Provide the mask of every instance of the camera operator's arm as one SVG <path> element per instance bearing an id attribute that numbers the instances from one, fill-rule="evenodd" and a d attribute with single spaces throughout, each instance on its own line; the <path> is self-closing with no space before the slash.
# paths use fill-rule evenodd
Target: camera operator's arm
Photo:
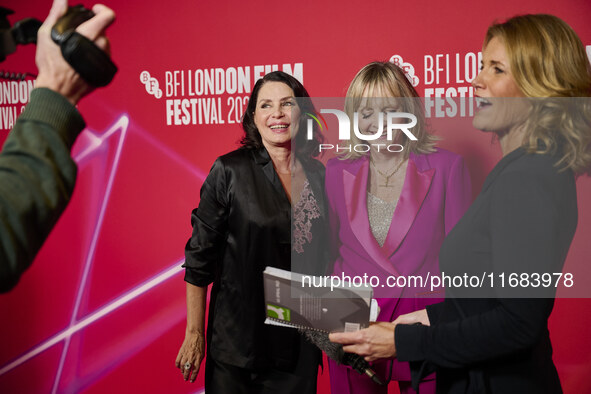
<path id="1" fill-rule="evenodd" d="M 23 271 L 28 267 L 68 203 L 73 191 L 76 175 L 76 165 L 70 156 L 70 150 L 76 138 L 86 125 L 74 105 L 93 89 L 63 59 L 60 49 L 50 38 L 50 31 L 57 19 L 67 11 L 67 0 L 55 0 L 48 16 L 38 33 L 36 60 L 38 68 L 38 78 L 29 103 L 17 120 L 6 141 L 0 156 L 0 291 L 7 291 L 15 285 Z M 114 19 L 114 12 L 104 6 L 96 5 L 93 9 L 96 15 L 75 30 L 90 39 L 103 49 L 108 50 L 108 43 L 103 31 Z"/>

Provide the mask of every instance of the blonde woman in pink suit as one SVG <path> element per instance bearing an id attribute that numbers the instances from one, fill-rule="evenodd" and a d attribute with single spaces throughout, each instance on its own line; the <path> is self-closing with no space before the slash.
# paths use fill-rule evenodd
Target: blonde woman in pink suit
<path id="1" fill-rule="evenodd" d="M 386 283 L 387 278 L 414 275 L 425 276 L 439 274 L 438 255 L 442 240 L 464 213 L 471 202 L 471 188 L 469 175 L 461 156 L 435 147 L 435 138 L 426 131 L 422 105 L 417 93 L 400 68 L 391 63 L 373 62 L 360 70 L 349 86 L 345 109 L 351 120 L 354 112 L 358 112 L 359 132 L 376 135 L 382 120 L 383 136 L 370 142 L 374 145 L 368 153 L 349 152 L 327 162 L 326 187 L 330 210 L 330 218 L 335 240 L 336 259 L 333 270 L 334 275 L 380 277 L 380 285 L 373 290 L 380 307 L 378 321 L 392 321 L 399 315 L 422 309 L 427 305 L 441 300 L 444 291 L 430 293 L 430 289 L 413 287 L 389 287 Z M 349 368 L 329 361 L 331 388 L 332 393 L 387 393 L 387 386 L 379 386 L 366 377 Z M 410 384 L 411 378 L 408 363 L 393 360 L 374 363 L 373 367 L 383 380 L 389 378 L 398 381 L 401 393 L 415 393 Z M 385 123 L 389 112 L 407 112 L 417 116 L 417 125 L 409 130 L 418 140 L 413 141 L 400 131 L 393 142 L 387 140 Z M 430 375 L 422 382 L 420 388 L 420 394 L 435 393 L 435 375 Z M 353 134 L 351 145 L 367 142 L 358 140 Z M 394 143 L 389 150 L 383 148 Z M 380 151 L 375 147 L 382 143 Z"/>

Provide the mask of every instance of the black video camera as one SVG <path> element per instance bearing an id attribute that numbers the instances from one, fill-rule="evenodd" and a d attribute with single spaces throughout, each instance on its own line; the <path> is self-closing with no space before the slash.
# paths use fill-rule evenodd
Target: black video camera
<path id="1" fill-rule="evenodd" d="M 60 46 L 63 57 L 80 75 L 88 83 L 96 87 L 105 86 L 110 83 L 117 71 L 117 68 L 108 55 L 89 40 L 75 31 L 76 27 L 85 21 L 93 17 L 94 13 L 80 5 L 70 7 L 66 13 L 56 23 L 52 29 L 51 36 L 54 42 Z M 6 8 L 0 6 L 0 62 L 4 60 L 7 55 L 15 52 L 17 44 L 23 44 L 36 43 L 37 32 L 42 23 L 38 19 L 28 18 L 19 21 L 11 28 L 7 16 L 14 12 Z"/>

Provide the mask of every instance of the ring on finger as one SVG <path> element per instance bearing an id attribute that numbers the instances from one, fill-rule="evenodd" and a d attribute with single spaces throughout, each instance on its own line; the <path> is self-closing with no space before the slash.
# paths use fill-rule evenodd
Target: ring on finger
<path id="1" fill-rule="evenodd" d="M 189 370 L 191 368 L 191 364 L 190 362 L 186 362 L 184 365 L 184 369 L 187 370 Z"/>

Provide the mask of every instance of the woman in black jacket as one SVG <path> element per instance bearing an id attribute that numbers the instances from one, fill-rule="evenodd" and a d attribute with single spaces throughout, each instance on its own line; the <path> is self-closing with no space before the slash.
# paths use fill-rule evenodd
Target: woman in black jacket
<path id="1" fill-rule="evenodd" d="M 557 17 L 546 15 L 524 15 L 489 27 L 483 46 L 482 70 L 473 82 L 478 108 L 473 121 L 475 128 L 495 134 L 504 156 L 487 177 L 479 196 L 444 241 L 440 253 L 440 269 L 448 275 L 484 278 L 484 287 L 472 290 L 471 285 L 446 285 L 446 298 L 444 302 L 353 334 L 333 334 L 330 339 L 347 345 L 345 349 L 365 356 L 368 360 L 391 356 L 412 363 L 414 385 L 422 375 L 433 370 L 437 370 L 437 392 L 445 393 L 561 393 L 562 389 L 552 358 L 552 350 L 547 326 L 555 295 L 554 279 L 547 287 L 546 279 L 560 273 L 576 229 L 578 213 L 575 174 L 587 172 L 591 161 L 591 112 L 588 98 L 591 92 L 591 68 L 581 41 L 570 27 Z M 572 279 L 565 275 L 563 281 L 567 287 Z"/>
<path id="2" fill-rule="evenodd" d="M 242 147 L 217 159 L 202 187 L 199 206 L 192 214 L 193 233 L 186 246 L 187 328 L 176 362 L 186 380 L 195 381 L 204 352 L 204 320 L 207 286 L 213 282 L 209 307 L 205 388 L 208 393 L 315 393 L 317 370 L 321 357 L 320 351 L 301 337 L 295 329 L 266 325 L 263 288 L 263 269 L 269 266 L 311 274 L 322 274 L 325 268 L 320 257 L 326 244 L 325 233 L 324 165 L 312 158 L 318 150 L 319 135 L 309 140 L 305 129 L 307 113 L 314 114 L 314 109 L 302 84 L 290 75 L 278 71 L 266 75 L 255 84 L 243 120 L 245 135 L 242 140 Z"/>

